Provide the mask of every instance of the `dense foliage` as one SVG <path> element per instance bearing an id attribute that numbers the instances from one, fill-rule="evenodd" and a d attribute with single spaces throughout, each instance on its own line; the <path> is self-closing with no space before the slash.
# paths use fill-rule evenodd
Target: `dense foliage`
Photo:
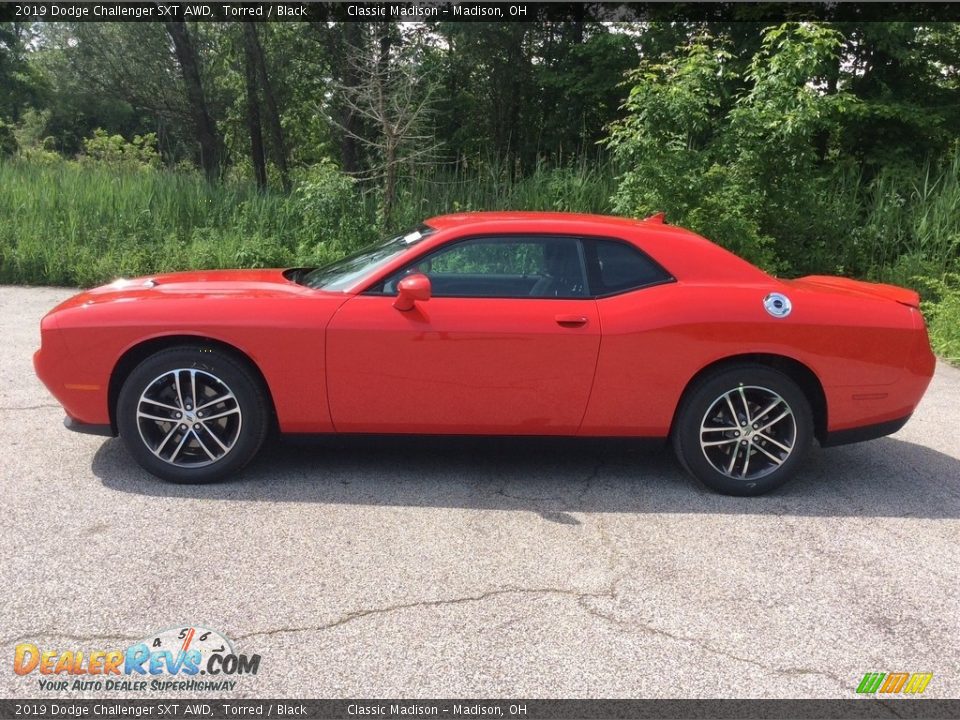
<path id="1" fill-rule="evenodd" d="M 0 282 L 92 284 L 119 275 L 200 266 L 313 264 L 323 262 L 375 238 L 445 211 L 503 208 L 599 211 L 639 216 L 659 210 L 778 274 L 841 273 L 910 285 L 922 291 L 941 353 L 959 356 L 960 262 L 960 26 L 956 23 L 599 23 L 586 15 L 537 23 L 285 23 L 250 25 L 226 23 L 0 23 Z"/>

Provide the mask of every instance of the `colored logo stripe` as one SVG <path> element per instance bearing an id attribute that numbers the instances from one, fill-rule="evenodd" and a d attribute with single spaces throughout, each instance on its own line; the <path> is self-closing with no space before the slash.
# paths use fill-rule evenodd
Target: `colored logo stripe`
<path id="1" fill-rule="evenodd" d="M 914 673 L 903 690 L 904 693 L 911 693 L 918 694 L 923 692 L 934 675 L 931 673 Z"/>
<path id="2" fill-rule="evenodd" d="M 890 673 L 880 690 L 881 693 L 899 693 L 910 675 L 907 673 Z"/>
<path id="3" fill-rule="evenodd" d="M 862 694 L 872 694 L 878 692 L 888 694 L 902 693 L 918 694 L 923 693 L 933 676 L 933 673 L 866 673 L 855 691 Z"/>
<path id="4" fill-rule="evenodd" d="M 887 675 L 886 673 L 866 673 L 857 688 L 857 693 L 875 693 Z"/>

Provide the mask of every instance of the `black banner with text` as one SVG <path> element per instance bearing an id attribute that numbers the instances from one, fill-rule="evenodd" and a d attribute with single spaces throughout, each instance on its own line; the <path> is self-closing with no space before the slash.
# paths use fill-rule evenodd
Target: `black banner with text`
<path id="1" fill-rule="evenodd" d="M 0 21 L 45 22 L 134 22 L 176 20 L 232 22 L 302 21 L 317 22 L 419 21 L 454 22 L 489 21 L 540 22 L 573 18 L 609 22 L 678 21 L 741 21 L 768 22 L 788 20 L 911 21 L 943 21 L 960 19 L 960 3 L 835 3 L 706 2 L 700 3 L 641 2 L 435 2 L 427 0 L 416 2 L 8 2 L 0 2 Z"/>

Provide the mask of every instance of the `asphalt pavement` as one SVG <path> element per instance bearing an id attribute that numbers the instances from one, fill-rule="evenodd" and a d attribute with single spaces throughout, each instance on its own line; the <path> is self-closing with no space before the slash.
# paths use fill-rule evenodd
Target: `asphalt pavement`
<path id="1" fill-rule="evenodd" d="M 70 433 L 62 425 L 63 412 L 32 372 L 41 315 L 74 291 L 65 289 L 0 287 L 0 697 L 106 697 L 107 692 L 42 692 L 37 673 L 18 677 L 11 668 L 16 644 L 27 642 L 56 651 L 123 648 L 159 629 L 196 624 L 216 629 L 234 641 L 236 652 L 261 655 L 259 673 L 238 678 L 235 697 L 675 697 L 852 698 L 865 672 L 932 672 L 925 696 L 943 698 L 960 696 L 960 370 L 941 364 L 915 417 L 894 437 L 811 453 L 797 481 L 762 498 L 732 498 L 711 494 L 683 473 L 665 448 L 625 442 L 450 440 L 326 440 L 310 443 L 273 442 L 238 480 L 210 486 L 165 485 L 136 467 L 119 440 Z"/>

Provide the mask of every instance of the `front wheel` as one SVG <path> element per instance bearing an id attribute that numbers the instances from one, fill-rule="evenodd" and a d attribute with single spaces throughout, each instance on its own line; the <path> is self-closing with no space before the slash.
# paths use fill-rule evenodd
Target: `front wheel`
<path id="1" fill-rule="evenodd" d="M 720 370 L 701 379 L 686 394 L 677 415 L 673 438 L 676 454 L 685 468 L 708 487 L 723 494 L 745 496 L 759 495 L 782 485 L 794 475 L 813 438 L 813 425 L 810 405 L 804 393 L 790 377 L 769 367 L 745 364 Z"/>
<path id="2" fill-rule="evenodd" d="M 147 358 L 133 370 L 122 386 L 117 405 L 117 421 L 119 433 L 130 452 L 143 468 L 162 479 L 177 483 L 206 483 L 224 479 L 241 470 L 255 455 L 265 439 L 269 425 L 269 409 L 262 385 L 246 365 L 224 352 L 199 346 L 184 346 L 161 351 Z"/>

